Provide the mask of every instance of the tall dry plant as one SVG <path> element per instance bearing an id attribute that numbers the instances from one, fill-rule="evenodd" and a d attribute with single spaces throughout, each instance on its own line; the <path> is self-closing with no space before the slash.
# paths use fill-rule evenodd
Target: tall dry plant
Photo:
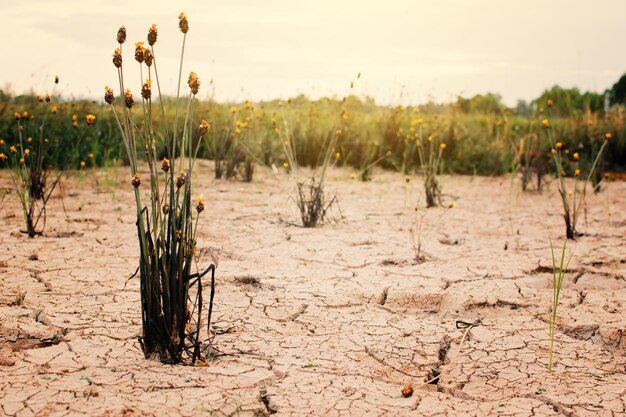
<path id="1" fill-rule="evenodd" d="M 26 111 L 14 113 L 16 140 L 8 149 L 8 155 L 3 152 L 0 153 L 0 160 L 11 167 L 12 177 L 23 215 L 26 229 L 22 231 L 32 238 L 43 234 L 46 223 L 48 200 L 61 179 L 61 171 L 57 171 L 53 178 L 49 179 L 50 172 L 48 156 L 51 145 L 50 140 L 44 134 L 46 123 L 50 115 L 55 116 L 57 112 L 57 107 L 51 104 L 52 98 L 59 80 L 55 77 L 52 93 L 47 93 L 43 96 L 38 96 L 38 108 L 36 114 L 30 114 Z M 94 115 L 88 115 L 86 119 L 88 125 L 92 125 L 95 119 Z M 1 141 L 0 145 L 4 145 L 4 140 Z"/>
<path id="2" fill-rule="evenodd" d="M 580 149 L 567 149 L 562 141 L 558 141 L 552 128 L 549 117 L 541 121 L 551 146 L 551 152 L 555 165 L 556 176 L 558 181 L 558 187 L 561 198 L 563 209 L 563 214 L 566 230 L 566 239 L 575 240 L 580 234 L 576 229 L 581 212 L 584 207 L 588 182 L 592 181 L 607 145 L 612 136 L 610 132 L 605 133 L 601 140 L 602 144 L 597 152 L 593 161 L 585 177 L 583 173 L 582 156 L 582 147 L 579 146 Z M 569 176 L 573 176 L 573 184 L 568 185 L 565 178 Z M 548 116 L 553 105 L 552 101 L 548 100 L 547 104 L 548 110 Z"/>
<path id="3" fill-rule="evenodd" d="M 215 289 L 215 262 L 203 271 L 198 273 L 196 254 L 196 236 L 199 216 L 206 206 L 200 197 L 195 204 L 192 200 L 192 185 L 193 171 L 199 144 L 194 147 L 192 143 L 192 133 L 196 128 L 201 138 L 209 131 L 209 125 L 204 120 L 194 128 L 191 116 L 201 82 L 193 71 L 188 78 L 189 90 L 186 99 L 181 96 L 181 82 L 185 43 L 189 27 L 187 18 L 182 12 L 179 17 L 179 28 L 183 35 L 173 127 L 163 123 L 161 127 L 167 156 L 158 160 L 156 148 L 156 127 L 152 113 L 160 111 L 163 121 L 165 113 L 159 80 L 155 50 L 158 32 L 155 24 L 150 27 L 147 37 L 148 47 L 142 41 L 135 44 L 134 57 L 138 64 L 141 77 L 141 107 L 137 124 L 134 111 L 135 100 L 130 89 L 125 89 L 123 65 L 123 46 L 126 40 L 126 30 L 123 25 L 116 34 L 119 45 L 113 55 L 113 63 L 117 70 L 121 94 L 121 106 L 114 105 L 115 97 L 112 88 L 105 87 L 104 101 L 109 104 L 119 127 L 130 164 L 131 179 L 136 205 L 138 239 L 140 252 L 139 263 L 142 321 L 143 333 L 140 340 L 146 358 L 157 357 L 164 363 L 196 362 L 206 360 L 201 346 L 204 306 L 202 278 L 211 271 L 210 292 L 205 325 L 209 336 Z M 140 172 L 138 149 L 145 152 L 149 182 L 145 180 Z M 148 205 L 142 202 L 142 192 L 147 185 L 149 189 Z M 159 100 L 157 106 L 153 102 L 153 84 L 157 87 Z M 184 105 L 184 118 L 180 113 Z"/>
<path id="4" fill-rule="evenodd" d="M 350 117 L 345 106 L 345 96 L 340 104 L 340 108 L 338 113 L 339 119 L 333 129 L 325 135 L 323 141 L 316 165 L 317 171 L 311 177 L 303 179 L 298 176 L 299 165 L 298 160 L 298 145 L 295 137 L 292 133 L 283 112 L 283 128 L 275 130 L 281 142 L 286 161 L 284 165 L 296 183 L 296 197 L 295 201 L 298 208 L 303 226 L 309 228 L 323 224 L 331 207 L 337 200 L 336 194 L 329 198 L 324 191 L 325 179 L 328 169 L 334 165 L 341 156 L 337 149 L 338 142 L 348 129 L 345 123 Z M 350 82 L 350 93 L 354 88 L 355 84 L 362 74 L 358 73 L 355 80 Z"/>

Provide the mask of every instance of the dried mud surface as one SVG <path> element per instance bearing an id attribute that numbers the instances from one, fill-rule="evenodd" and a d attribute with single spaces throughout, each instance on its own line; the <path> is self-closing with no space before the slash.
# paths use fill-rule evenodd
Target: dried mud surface
<path id="1" fill-rule="evenodd" d="M 569 248 L 576 250 L 561 294 L 554 372 L 547 373 L 548 319 L 552 283 L 549 235 L 560 245 L 563 228 L 556 189 L 522 195 L 510 178 L 445 177 L 446 201 L 456 200 L 454 209 L 413 210 L 422 190 L 417 179 L 407 185 L 399 174 L 378 173 L 370 184 L 349 180 L 349 174 L 334 170 L 326 188 L 337 193 L 341 210 L 332 212 L 337 221 L 317 229 L 301 229 L 290 194 L 294 187 L 288 178 L 259 170 L 253 184 L 213 180 L 209 162 L 203 160 L 196 174 L 196 191 L 208 201 L 199 229 L 200 266 L 210 261 L 210 251 L 218 256 L 215 348 L 222 352 L 206 367 L 171 366 L 144 359 L 137 340 L 140 330 L 138 278 L 129 279 L 138 265 L 134 207 L 126 171 L 91 171 L 64 181 L 64 198 L 52 198 L 46 235 L 31 240 L 18 232 L 23 223 L 14 193 L 0 202 L 0 414 L 12 416 L 249 415 L 386 415 L 625 416 L 626 400 L 626 182 L 613 182 L 599 195 L 588 195 L 587 213 L 578 228 L 586 234 Z M 409 230 L 421 217 L 424 263 L 416 263 Z M 456 326 L 457 321 L 473 322 L 480 319 L 481 324 L 468 330 Z M 403 398 L 401 389 L 412 383 L 413 396 Z M 2 184 L 10 185 L 9 172 L 0 172 Z M 423 383 L 443 371 L 436 383 Z"/>

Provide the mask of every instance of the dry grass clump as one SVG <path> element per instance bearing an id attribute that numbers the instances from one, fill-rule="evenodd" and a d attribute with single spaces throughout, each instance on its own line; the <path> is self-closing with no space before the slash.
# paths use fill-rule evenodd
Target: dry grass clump
<path id="1" fill-rule="evenodd" d="M 600 143 L 594 157 L 592 153 L 593 161 L 590 165 L 584 165 L 584 146 L 580 144 L 570 149 L 566 145 L 564 140 L 557 140 L 549 118 L 543 118 L 542 124 L 551 146 L 551 152 L 555 165 L 555 174 L 558 181 L 558 187 L 561 198 L 567 239 L 576 239 L 580 234 L 576 229 L 580 214 L 584 207 L 588 181 L 593 181 L 607 145 L 612 138 L 612 133 L 608 132 L 600 138 L 595 138 L 595 143 Z M 547 104 L 549 116 L 553 104 L 550 99 Z M 573 178 L 573 185 L 565 180 L 568 176 Z M 598 189 L 601 184 L 597 183 L 594 189 Z"/>
<path id="2" fill-rule="evenodd" d="M 56 117 L 57 107 L 51 104 L 59 77 L 55 77 L 53 91 L 42 96 L 38 96 L 38 103 L 34 114 L 24 111 L 14 113 L 15 129 L 16 134 L 10 139 L 10 144 L 6 144 L 4 139 L 0 139 L 1 149 L 7 146 L 6 152 L 0 152 L 0 162 L 9 166 L 11 169 L 14 186 L 19 200 L 25 223 L 25 228 L 22 232 L 27 234 L 31 238 L 37 235 L 42 235 L 45 229 L 47 213 L 46 207 L 49 199 L 61 179 L 61 172 L 57 171 L 53 178 L 49 178 L 50 174 L 49 155 L 51 151 L 52 141 L 45 136 L 45 128 L 49 117 Z M 89 114 L 86 118 L 87 125 L 92 126 L 95 120 L 95 116 Z M 78 122 L 74 119 L 73 123 L 78 127 Z"/>
<path id="3" fill-rule="evenodd" d="M 199 77 L 192 71 L 188 78 L 188 93 L 186 99 L 180 94 L 185 43 L 189 25 L 187 18 L 182 12 L 179 17 L 179 28 L 183 35 L 173 126 L 163 123 L 160 127 L 154 122 L 153 114 L 160 111 L 163 116 L 165 111 L 160 88 L 155 49 L 158 34 L 156 24 L 149 28 L 147 39 L 148 47 L 142 42 L 135 43 L 134 57 L 138 64 L 141 77 L 141 96 L 140 125 L 135 122 L 135 99 L 130 89 L 125 88 L 123 68 L 123 46 L 126 40 L 126 30 L 122 25 L 117 34 L 118 46 L 113 55 L 113 64 L 117 69 L 120 87 L 120 105 L 116 107 L 113 90 L 106 86 L 104 100 L 110 105 L 122 136 L 130 166 L 130 183 L 133 187 L 136 205 L 138 239 L 140 251 L 139 267 L 143 334 L 141 344 L 146 358 L 157 356 L 163 363 L 196 362 L 205 360 L 202 350 L 202 329 L 205 324 L 209 333 L 215 289 L 214 282 L 215 263 L 201 272 L 197 272 L 196 235 L 199 215 L 206 207 L 203 199 L 192 200 L 192 188 L 193 170 L 200 141 L 193 147 L 192 133 L 196 133 L 201 137 L 207 134 L 210 127 L 206 120 L 194 126 L 191 115 L 200 85 Z M 203 320 L 204 306 L 202 279 L 210 271 L 211 277 L 207 317 Z M 165 140 L 166 156 L 161 159 L 157 158 L 156 139 L 158 129 Z M 138 150 L 145 152 L 148 168 L 148 175 L 140 174 Z M 147 205 L 142 203 L 142 191 L 147 187 L 150 193 Z M 153 92 L 155 84 L 159 98 L 158 105 L 153 104 Z M 179 114 L 184 105 L 184 118 Z"/>

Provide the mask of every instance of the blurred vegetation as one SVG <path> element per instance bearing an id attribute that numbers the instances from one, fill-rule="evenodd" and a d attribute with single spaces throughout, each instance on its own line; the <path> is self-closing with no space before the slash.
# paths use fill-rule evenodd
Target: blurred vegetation
<path id="1" fill-rule="evenodd" d="M 286 101 L 277 100 L 255 103 L 218 103 L 212 100 L 201 101 L 191 112 L 198 123 L 205 118 L 212 126 L 200 149 L 199 157 L 224 161 L 223 168 L 226 177 L 245 177 L 252 164 L 281 167 L 287 161 L 278 131 L 287 126 L 297 146 L 297 161 L 300 166 L 319 166 L 324 142 L 339 127 L 343 132 L 336 146 L 337 164 L 361 171 L 375 161 L 385 168 L 408 174 L 416 171 L 419 163 L 417 147 L 419 137 L 435 137 L 439 143 L 445 143 L 443 172 L 486 175 L 498 175 L 516 170 L 522 162 L 521 151 L 525 158 L 532 157 L 524 146 L 529 137 L 536 137 L 549 100 L 553 102 L 551 123 L 556 138 L 567 146 L 581 151 L 586 160 L 592 160 L 606 133 L 612 133 L 612 138 L 601 166 L 603 170 L 626 170 L 626 147 L 625 108 L 622 96 L 626 90 L 626 78 L 622 78 L 608 94 L 591 93 L 555 86 L 530 103 L 520 102 L 515 109 L 503 105 L 499 96 L 493 94 L 479 95 L 446 104 L 431 103 L 410 107 L 377 105 L 373 99 L 350 96 L 344 99 L 324 98 L 313 100 L 301 95 Z M 14 95 L 0 89 L 0 152 L 7 153 L 9 146 L 15 145 L 17 134 L 13 113 L 26 111 L 35 118 L 55 108 L 56 112 L 49 117 L 45 134 L 53 143 L 48 159 L 50 165 L 64 169 L 79 169 L 83 161 L 85 167 L 124 163 L 124 147 L 110 111 L 103 102 L 87 100 L 65 100 L 53 96 L 50 103 L 40 102 L 36 95 Z M 542 142 L 534 145 L 533 152 L 549 155 L 551 145 Z M 96 116 L 95 126 L 85 129 L 85 116 L 90 113 Z M 135 108 L 136 122 L 141 123 L 141 102 Z M 161 124 L 159 112 L 155 112 L 156 125 Z M 173 111 L 164 115 L 171 122 Z M 156 138 L 163 143 L 162 133 Z M 113 104 L 121 105 L 118 97 Z"/>

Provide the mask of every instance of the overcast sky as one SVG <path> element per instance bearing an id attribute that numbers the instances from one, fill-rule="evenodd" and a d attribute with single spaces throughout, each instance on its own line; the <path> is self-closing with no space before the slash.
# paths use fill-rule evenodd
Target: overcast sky
<path id="1" fill-rule="evenodd" d="M 303 93 L 313 96 L 345 94 L 350 81 L 360 71 L 363 75 L 356 89 L 357 94 L 373 96 L 380 103 L 420 103 L 429 99 L 446 100 L 490 91 L 502 95 L 506 104 L 514 105 L 518 99 L 533 99 L 553 84 L 597 91 L 610 87 L 626 70 L 626 56 L 623 45 L 626 35 L 626 0 L 620 0 L 402 0 L 225 0 L 221 1 L 31 0 L 21 2 L 0 0 L 2 8 L 0 84 L 7 84 L 17 93 L 35 89 L 39 92 L 48 88 L 54 75 L 60 75 L 62 93 L 68 97 L 73 95 L 99 97 L 107 84 L 117 89 L 117 77 L 111 59 L 118 27 L 123 24 L 127 27 L 129 46 L 126 50 L 125 73 L 138 74 L 138 65 L 132 59 L 130 45 L 144 39 L 151 23 L 159 26 L 159 40 L 156 46 L 162 87 L 169 93 L 174 93 L 182 35 L 177 28 L 179 11 L 185 11 L 190 21 L 184 71 L 196 71 L 202 80 L 201 95 L 209 95 L 209 81 L 214 79 L 214 95 L 219 100 L 231 100 L 283 98 Z M 138 92 L 137 75 L 126 84 Z"/>

